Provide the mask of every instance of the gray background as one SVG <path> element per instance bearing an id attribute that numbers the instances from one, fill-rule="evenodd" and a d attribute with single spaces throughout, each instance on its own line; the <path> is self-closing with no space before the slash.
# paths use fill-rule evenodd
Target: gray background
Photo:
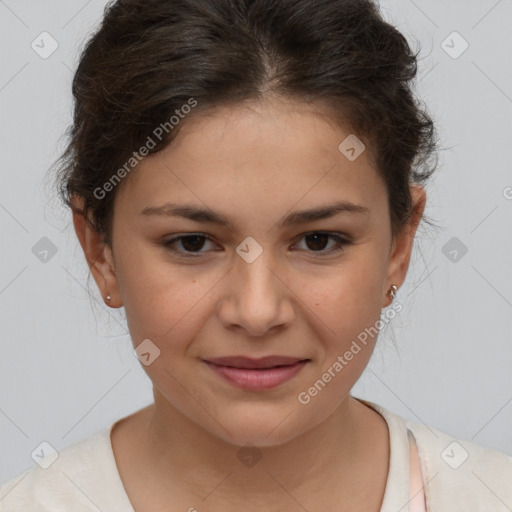
<path id="1" fill-rule="evenodd" d="M 447 433 L 512 455 L 512 338 L 510 322 L 512 315 L 512 58 L 512 0 L 438 1 L 403 0 L 381 2 L 385 18 L 399 28 L 414 46 L 417 39 L 422 47 L 417 90 L 437 122 L 443 148 L 436 177 L 428 186 L 428 213 L 442 229 L 421 228 L 406 282 L 396 296 L 405 308 L 380 335 L 379 344 L 368 367 L 353 391 L 353 395 L 375 402 L 408 419 L 428 424 Z M 121 310 L 106 308 L 89 273 L 68 214 L 55 199 L 46 173 L 64 146 L 62 136 L 71 118 L 71 82 L 82 41 L 101 17 L 106 0 L 28 1 L 0 0 L 1 47 L 0 87 L 1 128 L 0 145 L 0 224 L 1 228 L 0 317 L 2 332 L 0 366 L 0 484 L 35 465 L 30 453 L 44 440 L 60 450 L 93 434 L 152 401 L 151 384 L 133 353 Z M 30 47 L 44 30 L 50 33 L 60 47 L 45 60 Z M 456 30 L 470 45 L 459 58 L 450 57 L 440 45 Z M 42 262 L 37 250 L 46 236 L 58 251 Z M 453 36 L 447 40 L 454 52 L 462 47 Z M 469 250 L 464 256 L 459 249 L 463 243 Z M 88 285 L 94 298 L 88 298 Z"/>

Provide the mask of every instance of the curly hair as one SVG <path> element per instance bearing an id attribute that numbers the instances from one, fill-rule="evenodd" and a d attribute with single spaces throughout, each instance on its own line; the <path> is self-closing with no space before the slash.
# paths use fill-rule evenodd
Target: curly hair
<path id="1" fill-rule="evenodd" d="M 126 175 L 126 161 L 133 161 L 139 147 L 144 154 L 156 153 L 170 144 L 188 118 L 181 112 L 194 116 L 213 109 L 252 100 L 263 100 L 270 95 L 317 103 L 332 118 L 364 142 L 375 167 L 386 183 L 393 238 L 409 219 L 411 212 L 410 183 L 425 183 L 437 167 L 437 139 L 433 120 L 413 93 L 413 80 L 417 73 L 417 57 L 402 34 L 384 20 L 376 3 L 369 0 L 119 0 L 106 5 L 102 23 L 83 48 L 72 86 L 74 101 L 73 123 L 68 129 L 69 142 L 58 162 L 57 181 L 60 198 L 69 207 L 86 215 L 108 245 L 112 243 L 112 218 L 116 187 L 104 188 L 115 173 Z M 72 201 L 73 196 L 83 197 L 83 209 L 78 210 Z"/>

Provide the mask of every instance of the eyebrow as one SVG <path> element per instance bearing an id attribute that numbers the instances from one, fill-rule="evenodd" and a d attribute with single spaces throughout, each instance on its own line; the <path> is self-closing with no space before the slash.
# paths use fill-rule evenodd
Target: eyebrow
<path id="1" fill-rule="evenodd" d="M 167 203 L 161 206 L 148 206 L 139 213 L 144 216 L 181 217 L 198 222 L 216 224 L 230 229 L 234 228 L 233 224 L 224 216 L 209 209 L 199 208 L 193 205 Z M 366 206 L 359 205 L 346 201 L 342 201 L 320 207 L 292 212 L 278 222 L 277 227 L 282 228 L 329 218 L 341 213 L 354 214 L 369 214 L 370 210 Z"/>

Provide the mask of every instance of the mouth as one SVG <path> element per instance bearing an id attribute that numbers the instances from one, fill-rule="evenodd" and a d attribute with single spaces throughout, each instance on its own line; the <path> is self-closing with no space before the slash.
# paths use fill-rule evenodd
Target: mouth
<path id="1" fill-rule="evenodd" d="M 286 356 L 273 355 L 271 356 L 267 356 L 260 358 L 251 358 L 244 356 L 233 356 L 216 358 L 205 360 L 205 361 L 216 365 L 241 369 L 267 369 L 284 366 L 290 366 L 298 363 L 302 361 L 309 361 L 310 359 L 301 358 Z"/>
<path id="2" fill-rule="evenodd" d="M 312 359 L 307 359 L 284 356 L 269 356 L 257 359 L 249 358 L 242 356 L 234 356 L 203 360 L 215 373 L 230 383 L 247 390 L 259 391 L 274 388 L 289 380 L 297 374 Z"/>

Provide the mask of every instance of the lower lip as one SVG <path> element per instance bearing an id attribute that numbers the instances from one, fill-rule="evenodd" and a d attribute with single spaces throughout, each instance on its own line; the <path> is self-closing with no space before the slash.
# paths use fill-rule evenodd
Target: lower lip
<path id="1" fill-rule="evenodd" d="M 280 385 L 289 380 L 294 376 L 305 366 L 308 361 L 301 361 L 296 364 L 266 369 L 243 369 L 216 365 L 205 360 L 207 365 L 224 378 L 233 384 L 245 389 L 257 391 L 270 389 Z"/>

